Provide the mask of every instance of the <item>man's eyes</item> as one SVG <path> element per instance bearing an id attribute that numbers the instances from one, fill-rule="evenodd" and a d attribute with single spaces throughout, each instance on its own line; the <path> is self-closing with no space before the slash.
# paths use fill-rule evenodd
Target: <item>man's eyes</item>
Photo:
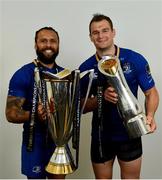
<path id="1" fill-rule="evenodd" d="M 92 35 L 96 35 L 100 33 L 96 31 L 97 32 L 92 32 Z"/>
<path id="2" fill-rule="evenodd" d="M 109 29 L 104 29 L 101 31 L 96 31 L 92 32 L 92 35 L 97 35 L 101 33 L 105 33 L 109 32 Z"/>
<path id="3" fill-rule="evenodd" d="M 105 29 L 101 32 L 109 32 L 109 29 Z"/>
<path id="4" fill-rule="evenodd" d="M 43 40 L 40 40 L 40 42 L 45 43 L 49 42 L 52 43 L 56 43 L 57 41 L 53 39 L 49 40 L 45 39 L 41 39 Z"/>

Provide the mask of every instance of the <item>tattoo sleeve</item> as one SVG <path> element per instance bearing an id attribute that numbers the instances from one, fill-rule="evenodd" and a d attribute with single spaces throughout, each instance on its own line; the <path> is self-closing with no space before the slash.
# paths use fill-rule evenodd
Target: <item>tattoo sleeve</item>
<path id="1" fill-rule="evenodd" d="M 7 98 L 6 109 L 6 117 L 9 122 L 16 123 L 24 123 L 24 122 L 29 120 L 30 112 L 28 111 L 23 110 L 23 108 L 22 107 L 25 101 L 25 98 L 12 96 L 8 96 Z"/>

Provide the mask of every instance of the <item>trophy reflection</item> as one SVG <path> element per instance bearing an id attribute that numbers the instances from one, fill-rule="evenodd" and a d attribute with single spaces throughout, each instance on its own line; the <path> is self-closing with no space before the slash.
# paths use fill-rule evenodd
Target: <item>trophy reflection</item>
<path id="1" fill-rule="evenodd" d="M 118 99 L 117 106 L 119 113 L 123 120 L 125 126 L 130 137 L 131 138 L 135 138 L 149 133 L 150 131 L 150 126 L 146 124 L 146 117 L 138 101 L 129 88 L 125 79 L 123 72 L 121 68 L 119 59 L 117 57 L 113 56 L 103 56 L 103 58 L 99 61 L 98 66 L 99 71 L 106 76 L 110 85 L 114 88 L 118 95 Z"/>
<path id="2" fill-rule="evenodd" d="M 80 120 L 82 111 L 84 107 L 80 108 L 80 89 L 79 85 L 81 74 L 79 70 L 75 70 L 75 71 L 64 74 L 60 76 L 55 77 L 47 79 L 43 79 L 45 80 L 47 99 L 48 128 L 51 136 L 56 146 L 55 150 L 50 160 L 50 161 L 46 167 L 46 171 L 53 174 L 69 174 L 75 171 L 78 167 L 79 142 L 79 138 Z M 72 137 L 73 148 L 76 149 L 76 165 L 71 152 L 68 143 L 71 137 Z M 93 76 L 93 70 L 85 73 L 85 74 L 89 73 L 89 87 L 87 90 L 87 97 L 89 92 Z"/>

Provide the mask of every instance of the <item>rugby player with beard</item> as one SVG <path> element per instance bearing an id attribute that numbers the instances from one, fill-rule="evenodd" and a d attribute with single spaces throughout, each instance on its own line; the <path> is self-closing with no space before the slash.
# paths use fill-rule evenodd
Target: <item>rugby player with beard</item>
<path id="1" fill-rule="evenodd" d="M 56 175 L 50 174 L 45 171 L 45 167 L 48 163 L 54 151 L 55 146 L 52 140 L 47 134 L 47 123 L 44 122 L 47 120 L 46 116 L 46 112 L 43 107 L 41 103 L 36 103 L 34 124 L 33 141 L 33 148 L 29 151 L 27 147 L 29 139 L 29 131 L 31 119 L 31 114 L 33 110 L 34 94 L 34 71 L 35 67 L 39 67 L 40 72 L 43 70 L 55 74 L 63 70 L 64 68 L 57 65 L 55 60 L 59 52 L 59 36 L 56 30 L 51 27 L 44 27 L 35 32 L 35 48 L 37 56 L 37 59 L 30 63 L 23 66 L 14 73 L 9 83 L 9 87 L 6 106 L 6 117 L 9 122 L 19 124 L 23 124 L 22 141 L 22 146 L 21 153 L 22 151 L 21 160 L 21 172 L 29 179 L 44 179 L 48 178 L 57 179 L 64 179 L 66 175 Z M 38 95 L 35 100 L 38 102 Z"/>

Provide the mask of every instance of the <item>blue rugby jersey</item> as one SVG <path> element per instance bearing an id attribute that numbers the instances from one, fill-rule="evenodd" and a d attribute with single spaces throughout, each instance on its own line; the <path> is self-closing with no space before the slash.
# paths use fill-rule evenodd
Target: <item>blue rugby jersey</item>
<path id="1" fill-rule="evenodd" d="M 35 65 L 34 63 L 30 63 L 25 65 L 15 72 L 10 81 L 9 86 L 8 95 L 19 97 L 22 97 L 26 99 L 24 106 L 23 105 L 24 110 L 31 110 L 32 102 L 33 91 L 34 83 L 34 71 Z M 48 71 L 55 74 L 59 72 L 64 69 L 62 67 L 55 65 L 57 66 L 51 69 L 41 66 L 40 69 L 40 71 L 45 70 L 43 71 Z M 25 127 L 29 124 L 27 121 L 25 124 L 24 122 L 24 127 Z M 40 129 L 36 127 L 37 131 L 38 130 Z M 23 129 L 26 130 L 26 129 L 27 128 Z"/>
<path id="2" fill-rule="evenodd" d="M 119 55 L 119 57 L 122 69 L 127 82 L 129 87 L 133 94 L 137 97 L 138 89 L 139 86 L 143 91 L 145 91 L 153 87 L 154 85 L 155 84 L 150 72 L 149 66 L 147 61 L 143 56 L 136 52 L 129 49 L 120 48 Z M 103 101 L 103 126 L 102 139 L 103 141 L 109 139 L 120 141 L 128 139 L 128 135 L 125 128 L 123 124 L 123 122 L 119 115 L 116 105 L 113 104 L 105 101 Z M 91 57 L 81 64 L 79 68 L 81 72 L 84 71 L 88 69 L 94 69 L 95 73 L 94 79 L 92 85 L 90 96 L 93 95 L 95 96 L 97 93 L 97 86 L 102 85 L 105 89 L 107 85 L 107 82 L 106 77 L 99 72 L 97 67 L 98 63 L 97 58 L 96 60 L 96 55 L 91 56 Z M 99 129 L 99 122 L 97 114 L 97 109 L 93 111 L 92 124 L 92 139 L 98 139 L 99 133 L 98 135 Z M 88 81 L 88 77 L 86 77 L 82 79 L 81 84 L 81 91 L 82 97 L 84 97 Z"/>
<path id="3" fill-rule="evenodd" d="M 34 131 L 34 136 L 33 151 L 29 152 L 27 150 L 28 137 L 29 125 L 30 121 L 24 123 L 23 128 L 24 128 L 22 142 L 22 155 L 21 162 L 22 166 L 21 168 L 22 174 L 32 178 L 41 178 L 39 179 L 45 178 L 46 173 L 45 170 L 45 166 L 48 163 L 51 156 L 54 151 L 55 146 L 52 140 L 50 139 L 49 138 L 47 142 L 47 133 L 45 124 L 40 123 L 36 118 L 35 122 L 36 120 Z M 34 63 L 30 63 L 25 65 L 15 72 L 10 81 L 9 86 L 8 95 L 25 98 L 26 100 L 22 109 L 31 111 L 34 81 L 34 71 L 35 65 Z M 39 71 L 43 70 L 48 71 L 55 74 L 63 70 L 63 68 L 59 66 L 57 66 L 51 69 L 41 66 Z"/>

